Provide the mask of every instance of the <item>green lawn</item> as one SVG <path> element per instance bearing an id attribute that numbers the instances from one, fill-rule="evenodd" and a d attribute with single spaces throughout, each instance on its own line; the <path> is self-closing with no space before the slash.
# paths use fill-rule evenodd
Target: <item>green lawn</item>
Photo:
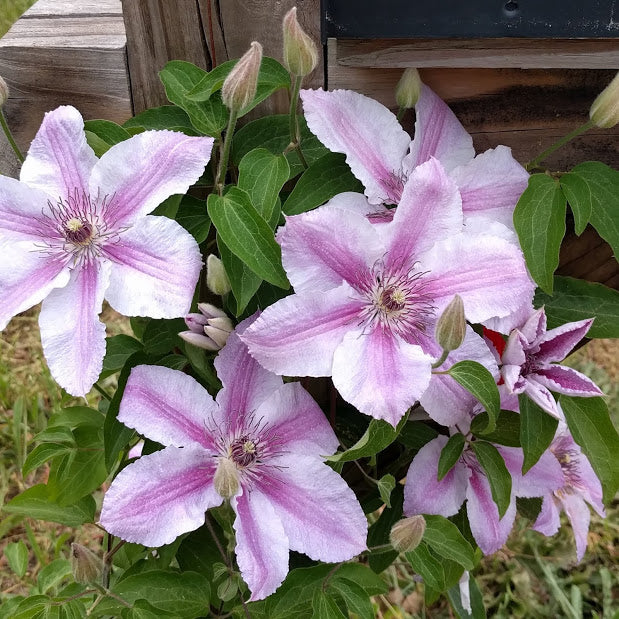
<path id="1" fill-rule="evenodd" d="M 3 36 L 9 29 L 15 20 L 33 4 L 34 4 L 35 0 L 0 0 L 0 36 Z"/>

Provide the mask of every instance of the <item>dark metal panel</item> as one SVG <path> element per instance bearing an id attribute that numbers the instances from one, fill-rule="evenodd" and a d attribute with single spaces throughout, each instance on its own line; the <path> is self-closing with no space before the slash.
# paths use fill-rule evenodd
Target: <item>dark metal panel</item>
<path id="1" fill-rule="evenodd" d="M 444 38 L 523 37 L 546 38 L 619 38 L 619 0 L 322 0 L 323 28 L 323 37 L 356 38 Z"/>

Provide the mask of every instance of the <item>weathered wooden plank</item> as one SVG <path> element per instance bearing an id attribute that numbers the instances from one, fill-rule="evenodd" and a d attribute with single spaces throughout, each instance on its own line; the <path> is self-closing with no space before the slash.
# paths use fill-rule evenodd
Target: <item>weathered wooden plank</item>
<path id="1" fill-rule="evenodd" d="M 394 68 L 418 67 L 505 68 L 591 68 L 595 69 L 614 68 L 619 67 L 619 41 L 611 39 L 528 39 L 507 38 L 503 39 L 434 39 L 402 40 L 398 39 L 364 40 L 337 39 L 337 61 L 340 65 L 354 67 Z"/>
<path id="2" fill-rule="evenodd" d="M 77 4 L 74 0 L 38 0 L 23 14 L 22 19 L 33 17 L 84 16 L 105 15 L 122 15 L 122 8 L 120 0 L 83 0 Z"/>

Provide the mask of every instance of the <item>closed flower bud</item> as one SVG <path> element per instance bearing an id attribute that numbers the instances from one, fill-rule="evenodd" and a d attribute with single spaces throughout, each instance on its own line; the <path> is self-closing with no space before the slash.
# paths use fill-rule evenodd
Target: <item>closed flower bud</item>
<path id="1" fill-rule="evenodd" d="M 262 58 L 262 46 L 254 40 L 251 44 L 249 49 L 240 59 L 228 75 L 223 84 L 221 92 L 223 102 L 231 111 L 238 112 L 245 108 L 251 103 L 255 96 L 257 88 L 258 76 Z"/>
<path id="2" fill-rule="evenodd" d="M 590 120 L 597 126 L 601 128 L 610 128 L 619 123 L 619 71 L 610 83 L 598 96 L 593 103 L 590 109 Z"/>
<path id="3" fill-rule="evenodd" d="M 77 543 L 71 543 L 71 566 L 73 575 L 75 582 L 82 584 L 88 584 L 97 582 L 100 577 L 102 569 L 102 560 L 93 552 L 87 548 Z"/>
<path id="4" fill-rule="evenodd" d="M 5 81 L 1 76 L 0 79 L 0 106 L 3 106 L 5 104 L 9 97 L 9 90 L 8 86 Z"/>
<path id="5" fill-rule="evenodd" d="M 199 313 L 189 313 L 184 319 L 187 327 L 191 330 L 179 333 L 180 338 L 193 345 L 201 348 L 207 350 L 215 351 L 219 350 L 224 346 L 229 335 L 234 329 L 234 324 L 224 311 L 208 303 L 198 303 Z"/>
<path id="6" fill-rule="evenodd" d="M 283 20 L 283 34 L 284 64 L 291 74 L 298 76 L 306 76 L 315 68 L 318 62 L 318 51 L 314 42 L 311 38 L 301 27 L 297 19 L 297 8 L 293 7 L 285 16 Z"/>
<path id="7" fill-rule="evenodd" d="M 230 282 L 222 262 L 218 257 L 213 254 L 210 254 L 207 259 L 207 286 L 214 294 L 222 296 L 228 293 L 231 289 Z"/>
<path id="8" fill-rule="evenodd" d="M 401 77 L 396 87 L 395 97 L 397 103 L 400 108 L 413 108 L 417 102 L 420 96 L 422 83 L 420 79 L 419 74 L 416 68 L 407 68 Z"/>
<path id="9" fill-rule="evenodd" d="M 220 457 L 213 481 L 216 492 L 225 499 L 229 499 L 237 493 L 239 489 L 239 477 L 238 470 L 234 462 L 228 458 Z"/>
<path id="10" fill-rule="evenodd" d="M 445 309 L 437 322 L 436 329 L 436 339 L 438 343 L 444 351 L 452 351 L 458 348 L 464 340 L 466 333 L 466 322 L 463 301 L 459 295 L 455 295 L 452 300 Z"/>
<path id="11" fill-rule="evenodd" d="M 418 546 L 422 539 L 425 531 L 426 525 L 424 517 L 419 514 L 414 516 L 402 519 L 393 526 L 390 533 L 390 541 L 395 550 L 399 552 L 408 552 L 413 550 Z"/>

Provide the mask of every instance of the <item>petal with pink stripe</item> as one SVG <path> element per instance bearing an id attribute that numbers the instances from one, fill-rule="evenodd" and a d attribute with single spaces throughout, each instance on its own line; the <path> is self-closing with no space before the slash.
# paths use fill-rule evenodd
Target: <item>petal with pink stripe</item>
<path id="1" fill-rule="evenodd" d="M 568 323 L 546 332 L 540 339 L 539 344 L 539 351 L 536 356 L 537 362 L 545 362 L 562 361 L 585 336 L 593 322 L 593 318 L 575 322 Z"/>
<path id="2" fill-rule="evenodd" d="M 551 364 L 543 368 L 535 369 L 535 379 L 539 384 L 543 385 L 553 392 L 560 393 L 572 396 L 587 397 L 592 397 L 605 395 L 590 378 L 578 371 L 566 366 Z"/>

